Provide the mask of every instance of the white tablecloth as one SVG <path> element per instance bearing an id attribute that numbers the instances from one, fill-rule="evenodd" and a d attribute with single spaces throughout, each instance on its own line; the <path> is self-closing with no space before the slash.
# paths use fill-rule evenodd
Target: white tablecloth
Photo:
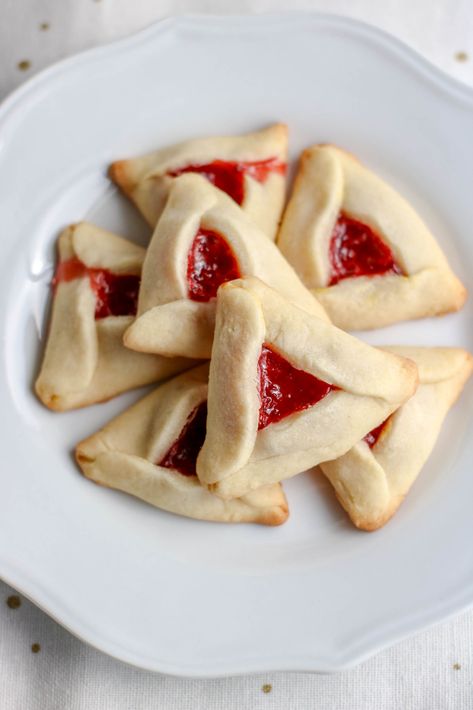
<path id="1" fill-rule="evenodd" d="M 233 710 L 280 710 L 473 710 L 473 610 L 383 652 L 356 669 L 332 676 L 277 673 L 223 680 L 197 681 L 176 679 L 134 669 L 101 654 L 77 640 L 23 598 L 17 609 L 10 599 L 15 592 L 0 582 L 0 710 L 139 710 L 152 709 Z M 291 9 L 310 9 L 335 12 L 366 20 L 400 37 L 454 77 L 473 85 L 473 0 L 268 0 L 66 0 L 0 0 L 0 99 L 33 73 L 61 57 L 132 32 L 167 14 L 187 12 L 239 13 Z"/>

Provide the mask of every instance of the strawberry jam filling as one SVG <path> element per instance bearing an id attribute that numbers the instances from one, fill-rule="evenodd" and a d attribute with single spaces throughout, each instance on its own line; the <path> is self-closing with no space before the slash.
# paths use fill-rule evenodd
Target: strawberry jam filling
<path id="1" fill-rule="evenodd" d="M 196 465 L 197 457 L 203 445 L 206 434 L 207 403 L 205 400 L 191 412 L 183 428 L 178 437 L 164 457 L 157 465 L 175 470 L 186 476 L 192 476 L 196 475 Z"/>
<path id="2" fill-rule="evenodd" d="M 206 302 L 216 296 L 218 288 L 221 284 L 239 277 L 240 273 L 237 261 L 230 247 L 222 236 L 210 230 L 199 229 L 195 237 L 188 255 L 187 273 L 188 291 L 189 298 L 195 301 Z"/>
<path id="3" fill-rule="evenodd" d="M 258 430 L 260 430 L 272 423 L 277 422 L 294 413 L 309 408 L 324 398 L 329 392 L 338 388 L 321 380 L 306 372 L 295 368 L 284 358 L 267 346 L 263 345 L 258 364 L 260 405 Z"/>
<path id="4" fill-rule="evenodd" d="M 61 282 L 67 282 L 78 278 L 89 277 L 90 285 L 96 297 L 95 318 L 99 319 L 111 316 L 136 315 L 138 294 L 140 283 L 140 276 L 131 274 L 117 274 L 105 269 L 87 267 L 83 262 L 76 258 L 72 258 L 58 264 L 53 281 L 53 289 Z"/>
<path id="5" fill-rule="evenodd" d="M 372 430 L 364 437 L 364 441 L 367 443 L 370 448 L 373 448 L 376 444 L 380 437 L 389 419 L 389 418 L 384 421 L 377 427 Z"/>
<path id="6" fill-rule="evenodd" d="M 343 279 L 361 276 L 374 276 L 388 273 L 403 274 L 395 260 L 391 250 L 369 226 L 342 213 L 338 217 L 330 239 L 329 253 L 331 266 L 331 276 L 329 285 L 334 285 Z"/>
<path id="7" fill-rule="evenodd" d="M 265 182 L 270 173 L 274 172 L 282 175 L 286 174 L 286 164 L 273 157 L 268 159 L 259 161 L 230 161 L 218 160 L 205 164 L 192 164 L 173 170 L 167 171 L 169 176 L 176 177 L 184 173 L 199 173 L 217 187 L 228 194 L 237 204 L 242 205 L 244 198 L 244 178 L 246 174 L 261 183 Z"/>

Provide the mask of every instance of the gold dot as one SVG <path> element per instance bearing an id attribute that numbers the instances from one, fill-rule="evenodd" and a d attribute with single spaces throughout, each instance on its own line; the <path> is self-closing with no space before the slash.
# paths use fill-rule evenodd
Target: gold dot
<path id="1" fill-rule="evenodd" d="M 267 694 L 271 692 L 272 690 L 272 685 L 270 684 L 264 684 L 262 687 L 262 692 Z"/>
<path id="2" fill-rule="evenodd" d="M 16 609 L 20 607 L 21 605 L 21 600 L 19 596 L 16 595 L 12 595 L 8 597 L 6 602 L 8 607 L 11 609 Z"/>
<path id="3" fill-rule="evenodd" d="M 31 66 L 31 62 L 28 60 L 23 60 L 19 62 L 18 62 L 17 66 L 19 70 L 23 71 L 27 71 Z"/>
<path id="4" fill-rule="evenodd" d="M 39 25 L 40 30 L 45 31 L 49 30 L 50 29 L 50 25 L 48 22 L 44 22 Z"/>
<path id="5" fill-rule="evenodd" d="M 453 665 L 453 669 L 456 670 L 460 670 L 461 668 L 461 664 L 457 663 L 454 663 Z"/>
<path id="6" fill-rule="evenodd" d="M 468 61 L 469 57 L 466 51 L 459 51 L 454 55 L 455 57 L 455 59 L 459 62 L 464 62 Z"/>
<path id="7" fill-rule="evenodd" d="M 31 647 L 31 651 L 34 653 L 38 653 L 41 649 L 41 647 L 39 643 L 33 643 Z"/>

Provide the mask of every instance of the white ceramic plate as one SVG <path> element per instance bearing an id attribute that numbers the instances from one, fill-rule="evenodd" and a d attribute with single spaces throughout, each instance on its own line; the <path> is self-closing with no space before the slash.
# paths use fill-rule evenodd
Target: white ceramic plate
<path id="1" fill-rule="evenodd" d="M 285 485 L 291 508 L 290 522 L 278 529 L 210 524 L 174 517 L 121 494 L 96 487 L 80 476 L 70 455 L 75 443 L 139 396 L 136 392 L 87 410 L 61 415 L 50 413 L 36 402 L 31 390 L 43 338 L 54 238 L 66 223 L 85 218 L 136 239 L 146 239 L 147 229 L 104 177 L 109 161 L 191 136 L 241 132 L 281 119 L 290 125 L 292 157 L 311 142 L 330 141 L 352 150 L 411 199 L 441 242 L 459 275 L 471 286 L 473 251 L 473 92 L 447 78 L 394 39 L 354 21 L 324 16 L 294 14 L 237 18 L 194 17 L 167 20 L 130 39 L 72 58 L 39 75 L 10 97 L 0 110 L 1 340 L 0 403 L 2 458 L 0 489 L 0 575 L 80 637 L 108 653 L 142 667 L 175 674 L 200 677 L 281 669 L 328 671 L 345 668 L 401 638 L 473 603 L 473 475 L 473 388 L 469 387 L 448 419 L 432 457 L 394 521 L 376 534 L 356 532 L 335 502 L 329 486 L 315 475 L 301 475 Z M 369 336 L 370 342 L 472 345 L 472 302 L 459 315 L 397 326 Z"/>

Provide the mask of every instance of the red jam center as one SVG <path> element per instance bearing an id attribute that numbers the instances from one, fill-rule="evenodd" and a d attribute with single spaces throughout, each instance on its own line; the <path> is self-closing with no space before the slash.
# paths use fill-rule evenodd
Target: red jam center
<path id="1" fill-rule="evenodd" d="M 164 457 L 158 464 L 163 467 L 176 470 L 184 475 L 189 476 L 196 475 L 196 463 L 198 455 L 203 445 L 206 434 L 207 404 L 205 400 L 193 410 L 189 416 L 179 436 Z"/>
<path id="2" fill-rule="evenodd" d="M 401 270 L 395 261 L 391 250 L 377 235 L 369 226 L 342 213 L 338 218 L 333 230 L 329 249 L 332 271 L 329 285 L 333 285 L 346 278 L 379 275 L 387 273 L 402 274 Z"/>
<path id="3" fill-rule="evenodd" d="M 260 430 L 272 423 L 277 422 L 293 413 L 306 409 L 320 401 L 331 391 L 338 388 L 323 381 L 304 371 L 295 368 L 286 360 L 267 346 L 263 345 L 258 364 L 260 405 L 258 430 Z"/>
<path id="4" fill-rule="evenodd" d="M 140 276 L 129 274 L 115 274 L 106 269 L 90 268 L 75 257 L 58 264 L 53 281 L 53 289 L 62 281 L 66 282 L 89 275 L 90 284 L 96 298 L 95 318 L 99 319 L 111 316 L 136 315 Z"/>
<path id="5" fill-rule="evenodd" d="M 286 164 L 273 157 L 265 160 L 240 162 L 217 160 L 207 164 L 193 164 L 167 172 L 169 176 L 176 177 L 184 173 L 192 172 L 201 174 L 217 187 L 228 194 L 234 201 L 241 205 L 244 199 L 244 176 L 247 175 L 263 184 L 271 172 L 278 173 L 284 175 L 287 168 Z"/>
<path id="6" fill-rule="evenodd" d="M 389 418 L 388 418 L 377 427 L 372 430 L 364 437 L 364 441 L 367 443 L 370 448 L 374 447 L 379 439 L 387 423 Z"/>
<path id="7" fill-rule="evenodd" d="M 209 230 L 199 229 L 195 237 L 188 255 L 187 276 L 189 298 L 195 301 L 206 302 L 216 296 L 219 286 L 223 283 L 240 277 L 239 267 L 233 252 L 223 237 L 217 233 Z"/>

